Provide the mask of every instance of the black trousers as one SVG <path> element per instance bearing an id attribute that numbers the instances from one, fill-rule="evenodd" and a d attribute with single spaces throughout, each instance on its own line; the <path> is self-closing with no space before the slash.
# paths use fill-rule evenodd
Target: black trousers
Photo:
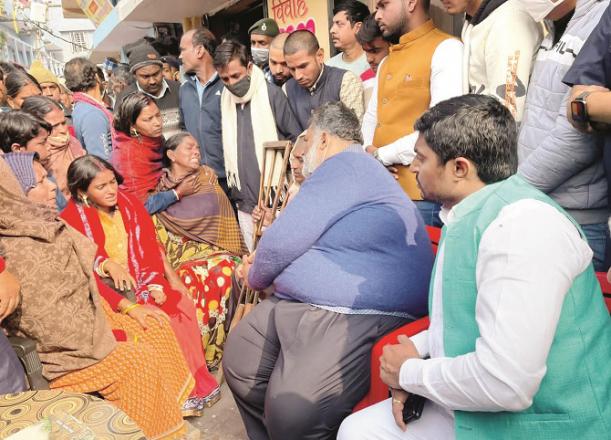
<path id="1" fill-rule="evenodd" d="M 383 335 L 408 322 L 407 319 L 381 315 L 340 314 L 302 303 L 282 300 L 272 297 L 256 306 L 253 311 L 237 325 L 229 335 L 225 347 L 223 366 L 227 382 L 233 394 L 251 440 L 271 439 L 275 440 L 334 439 L 341 423 L 368 391 L 370 378 L 370 355 L 373 344 Z"/>

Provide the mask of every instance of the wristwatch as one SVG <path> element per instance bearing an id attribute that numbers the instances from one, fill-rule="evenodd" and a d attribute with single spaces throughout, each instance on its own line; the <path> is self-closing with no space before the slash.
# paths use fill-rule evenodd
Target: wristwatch
<path id="1" fill-rule="evenodd" d="M 587 100 L 588 96 L 593 92 L 590 91 L 585 91 L 576 97 L 571 103 L 571 112 L 573 120 L 577 122 L 584 123 L 589 123 L 589 117 L 587 109 Z"/>

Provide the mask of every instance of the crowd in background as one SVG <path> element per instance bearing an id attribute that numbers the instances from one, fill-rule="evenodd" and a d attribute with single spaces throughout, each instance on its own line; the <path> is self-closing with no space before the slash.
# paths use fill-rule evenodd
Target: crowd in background
<path id="1" fill-rule="evenodd" d="M 126 412 L 150 438 L 180 438 L 185 432 L 184 417 L 198 416 L 220 399 L 219 372 L 223 370 L 251 439 L 340 438 L 602 438 L 611 435 L 611 377 L 606 373 L 594 378 L 592 368 L 604 367 L 611 353 L 611 329 L 593 273 L 607 271 L 611 262 L 608 219 L 611 173 L 610 0 L 442 0 L 447 13 L 466 17 L 461 37 L 442 32 L 430 18 L 430 0 L 379 0 L 373 12 L 357 0 L 336 1 L 329 35 L 337 55 L 329 57 L 311 31 L 280 32 L 276 21 L 265 17 L 249 27 L 249 46 L 199 27 L 182 34 L 179 57 L 161 56 L 145 38 L 124 46 L 124 64 L 110 58 L 101 66 L 83 57 L 67 61 L 61 80 L 37 61 L 27 67 L 0 61 L 0 323 L 0 394 L 24 390 L 23 373 L 3 333 L 34 339 L 50 387 L 100 395 Z M 346 418 L 369 389 L 371 348 L 385 334 L 427 314 L 432 318 L 429 331 L 385 350 L 381 375 L 393 392 L 390 400 Z M 289 198 L 281 214 L 260 204 L 266 142 L 291 140 Z M 228 334 L 241 284 L 269 295 Z M 426 396 L 425 415 L 406 431 L 403 416 L 410 394 Z M 444 244 L 435 260 L 425 227 L 444 227 Z M 257 225 L 263 218 L 264 232 L 258 244 Z"/>

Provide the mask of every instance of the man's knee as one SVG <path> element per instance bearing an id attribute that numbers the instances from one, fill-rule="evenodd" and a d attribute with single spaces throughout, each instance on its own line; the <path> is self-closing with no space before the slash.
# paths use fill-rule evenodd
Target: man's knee
<path id="1" fill-rule="evenodd" d="M 364 433 L 366 432 L 367 423 L 364 417 L 360 413 L 356 413 L 350 415 L 342 422 L 337 435 L 337 440 L 354 440 L 365 439 Z"/>
<path id="2" fill-rule="evenodd" d="M 241 355 L 239 347 L 244 343 L 243 337 L 240 331 L 242 326 L 236 326 L 229 334 L 225 343 L 223 355 L 222 368 L 228 384 L 233 392 L 234 388 L 239 388 L 239 384 L 244 382 L 243 379 L 246 373 L 244 369 L 248 367 L 249 362 Z"/>
<path id="3" fill-rule="evenodd" d="M 325 416 L 321 413 L 317 404 L 309 401 L 296 393 L 288 392 L 277 395 L 274 397 L 267 396 L 265 404 L 265 417 L 266 423 L 271 439 L 305 438 L 307 433 Z"/>

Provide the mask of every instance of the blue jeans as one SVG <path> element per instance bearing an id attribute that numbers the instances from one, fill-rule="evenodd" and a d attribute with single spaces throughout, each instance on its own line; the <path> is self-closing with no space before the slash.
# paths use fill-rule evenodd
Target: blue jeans
<path id="1" fill-rule="evenodd" d="M 609 232 L 607 223 L 598 223 L 600 224 L 580 225 L 585 234 L 589 245 L 593 251 L 593 264 L 596 271 L 599 272 L 607 271 L 608 267 L 605 263 L 606 248 Z"/>
<path id="2" fill-rule="evenodd" d="M 442 227 L 443 223 L 439 217 L 439 213 L 441 209 L 441 205 L 437 203 L 426 200 L 419 201 L 414 201 L 414 202 L 420 213 L 426 225 L 436 227 Z"/>

